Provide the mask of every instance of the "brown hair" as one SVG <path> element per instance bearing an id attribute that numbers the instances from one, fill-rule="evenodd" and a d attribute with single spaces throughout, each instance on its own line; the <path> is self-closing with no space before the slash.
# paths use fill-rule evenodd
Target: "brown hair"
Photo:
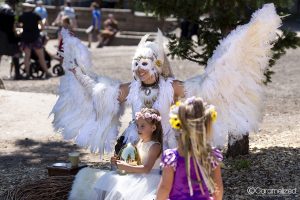
<path id="1" fill-rule="evenodd" d="M 192 155 L 193 161 L 192 165 L 196 165 L 200 168 L 204 169 L 202 174 L 207 185 L 214 191 L 214 184 L 212 178 L 212 172 L 211 163 L 209 159 L 212 151 L 212 147 L 210 146 L 210 142 L 212 135 L 212 123 L 211 114 L 207 108 L 210 107 L 200 98 L 196 98 L 188 103 L 181 104 L 179 108 L 178 115 L 179 119 L 181 123 L 182 134 L 180 134 L 179 141 L 180 144 L 183 149 L 185 158 L 187 174 L 188 176 L 190 188 L 191 188 L 190 175 L 190 166 L 191 164 L 189 159 Z M 198 170 L 195 166 L 196 174 L 200 172 Z"/>
<path id="2" fill-rule="evenodd" d="M 152 134 L 151 140 L 155 141 L 160 143 L 161 147 L 161 151 L 162 153 L 163 141 L 163 131 L 161 123 L 161 121 L 156 120 L 158 119 L 149 118 L 145 118 L 145 119 L 149 124 L 157 126 L 154 132 Z M 160 116 L 160 114 L 158 110 L 151 108 L 143 108 L 141 111 L 141 112 L 144 116 L 145 113 L 156 114 L 158 116 Z"/>
<path id="3" fill-rule="evenodd" d="M 99 9 L 100 6 L 99 5 L 97 2 L 92 2 L 91 5 L 91 7 L 95 9 Z"/>
<path id="4" fill-rule="evenodd" d="M 69 17 L 67 16 L 63 16 L 62 18 L 62 22 L 67 24 L 70 25 L 71 25 L 71 22 Z"/>

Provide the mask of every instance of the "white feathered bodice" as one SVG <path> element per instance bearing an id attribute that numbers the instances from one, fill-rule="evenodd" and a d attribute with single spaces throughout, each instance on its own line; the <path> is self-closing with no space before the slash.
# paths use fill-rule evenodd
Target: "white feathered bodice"
<path id="1" fill-rule="evenodd" d="M 162 118 L 161 122 L 163 130 L 164 137 L 163 138 L 164 144 L 164 148 L 175 148 L 177 145 L 173 131 L 169 122 L 169 109 L 173 102 L 174 96 L 174 90 L 172 85 L 174 78 L 166 78 L 160 77 L 158 85 L 159 85 L 159 91 L 158 96 L 152 107 L 153 108 L 159 111 Z M 130 89 L 129 93 L 127 97 L 127 102 L 132 108 L 132 117 L 134 120 L 135 113 L 140 111 L 144 106 L 143 100 L 140 94 L 141 82 L 138 80 L 133 80 L 130 85 Z M 129 127 L 126 130 L 124 134 L 128 142 L 133 142 L 137 140 L 138 136 L 136 127 L 135 123 L 130 123 Z"/>

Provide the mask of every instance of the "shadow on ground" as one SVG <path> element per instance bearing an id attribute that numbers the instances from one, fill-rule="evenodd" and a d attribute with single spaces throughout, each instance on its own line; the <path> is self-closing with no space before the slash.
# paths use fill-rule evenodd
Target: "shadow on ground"
<path id="1" fill-rule="evenodd" d="M 276 147 L 261 149 L 252 149 L 250 155 L 240 156 L 234 159 L 230 158 L 225 158 L 222 173 L 224 185 L 224 199 L 264 199 L 262 200 L 275 199 L 299 199 L 300 195 L 300 148 Z M 27 182 L 38 180 L 47 177 L 46 169 L 45 168 L 48 164 L 59 161 L 66 161 L 68 152 L 76 150 L 80 150 L 76 146 L 65 142 L 58 142 L 54 141 L 44 142 L 39 142 L 28 139 L 26 140 L 18 140 L 16 143 L 20 150 L 10 155 L 0 156 L 1 168 L 0 178 L 1 188 L 0 193 L 7 189 L 11 189 L 15 185 L 23 184 Z M 14 176 L 21 174 L 23 175 L 17 178 L 10 182 L 10 177 Z M 25 175 L 27 174 L 35 174 L 35 177 Z"/>
<path id="2" fill-rule="evenodd" d="M 74 151 L 80 151 L 80 148 L 75 145 L 62 141 L 47 141 L 43 142 L 30 139 L 26 139 L 22 140 L 18 140 L 14 143 L 18 150 L 7 155 L 0 153 L 0 194 L 7 189 L 10 189 L 17 185 L 23 184 L 31 181 L 35 181 L 44 178 L 48 176 L 46 167 L 51 164 L 58 162 L 67 162 L 68 158 L 68 153 Z M 86 155 L 82 152 L 82 156 Z"/>
<path id="3" fill-rule="evenodd" d="M 261 200 L 274 199 L 278 200 L 283 199 L 300 199 L 300 148 L 276 147 L 272 147 L 264 149 L 253 149 L 250 154 L 233 159 L 229 158 L 224 160 L 225 165 L 222 171 L 224 186 L 224 199 L 259 199 Z"/>
<path id="4" fill-rule="evenodd" d="M 79 151 L 80 149 L 75 145 L 62 141 L 49 141 L 43 142 L 37 141 L 30 139 L 25 139 L 23 140 L 18 140 L 14 143 L 18 150 L 8 155 L 0 155 L 0 163 L 2 163 L 0 169 L 10 168 L 15 166 L 19 164 L 26 165 L 30 166 L 31 165 L 41 164 L 60 161 L 66 162 L 68 158 L 68 153 L 74 151 Z"/>

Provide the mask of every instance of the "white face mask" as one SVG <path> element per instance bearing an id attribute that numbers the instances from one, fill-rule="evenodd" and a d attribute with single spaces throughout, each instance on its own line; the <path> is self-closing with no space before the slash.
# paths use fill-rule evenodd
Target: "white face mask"
<path id="1" fill-rule="evenodd" d="M 137 72 L 138 68 L 149 71 L 150 75 L 153 75 L 159 73 L 154 65 L 153 58 L 149 57 L 144 57 L 140 56 L 140 57 L 133 59 L 132 63 L 132 67 L 133 73 L 135 77 L 135 78 L 139 78 Z"/>

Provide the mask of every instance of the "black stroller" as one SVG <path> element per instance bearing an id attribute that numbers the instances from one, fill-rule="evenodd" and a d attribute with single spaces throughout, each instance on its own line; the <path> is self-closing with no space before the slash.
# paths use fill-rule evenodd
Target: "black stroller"
<path id="1" fill-rule="evenodd" d="M 45 72 L 42 69 L 39 62 L 38 57 L 35 52 L 36 51 L 32 50 L 31 55 L 31 60 L 29 74 L 33 79 L 39 79 L 43 77 Z M 57 63 L 59 64 L 54 65 L 52 69 L 52 73 L 58 76 L 60 76 L 64 75 L 64 71 L 61 65 L 61 64 Z M 52 59 L 50 55 L 45 48 L 43 48 L 44 50 L 45 59 L 46 63 L 48 69 L 51 68 L 51 61 Z M 23 61 L 20 65 L 20 69 L 22 76 L 24 76 L 26 75 L 24 62 Z"/>
<path id="2" fill-rule="evenodd" d="M 30 65 L 29 76 L 33 78 L 34 79 L 40 79 L 43 77 L 45 73 L 42 69 L 40 65 L 38 57 L 33 49 L 31 52 L 31 60 Z M 52 69 L 52 73 L 55 75 L 60 76 L 64 75 L 64 72 L 63 68 L 59 62 L 58 64 L 54 65 Z M 51 68 L 51 62 L 52 58 L 51 56 L 43 46 L 46 64 L 48 69 Z M 24 62 L 21 62 L 20 65 L 20 72 L 23 77 L 26 75 Z M 43 43 L 46 44 L 47 40 L 47 35 L 46 35 L 41 32 L 41 35 Z"/>

